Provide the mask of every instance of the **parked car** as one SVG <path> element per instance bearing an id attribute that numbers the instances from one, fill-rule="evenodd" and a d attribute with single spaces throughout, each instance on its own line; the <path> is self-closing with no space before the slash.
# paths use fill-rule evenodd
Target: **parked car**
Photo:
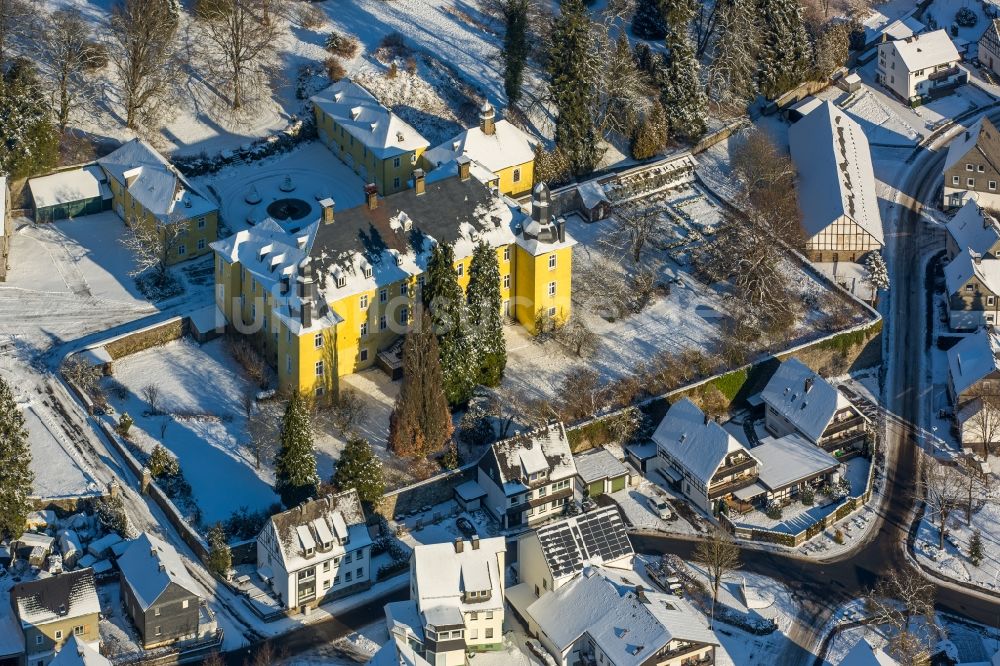
<path id="1" fill-rule="evenodd" d="M 668 520 L 673 517 L 670 507 L 662 497 L 648 497 L 648 504 L 650 508 L 657 517 L 663 520 Z"/>
<path id="2" fill-rule="evenodd" d="M 461 515 L 456 521 L 456 526 L 465 538 L 470 538 L 477 533 L 476 529 L 470 520 Z"/>

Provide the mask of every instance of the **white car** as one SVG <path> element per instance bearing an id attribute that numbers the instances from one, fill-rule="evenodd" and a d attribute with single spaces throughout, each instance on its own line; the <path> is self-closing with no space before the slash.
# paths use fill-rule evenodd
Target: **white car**
<path id="1" fill-rule="evenodd" d="M 648 497 L 648 504 L 650 508 L 657 517 L 663 520 L 668 520 L 673 516 L 670 508 L 666 501 L 658 497 Z"/>

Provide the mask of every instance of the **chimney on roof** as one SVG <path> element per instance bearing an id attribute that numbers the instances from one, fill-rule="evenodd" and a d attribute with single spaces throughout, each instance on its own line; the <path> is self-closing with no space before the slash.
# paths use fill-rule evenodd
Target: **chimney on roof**
<path id="1" fill-rule="evenodd" d="M 470 176 L 471 159 L 463 154 L 457 158 L 458 170 L 459 179 L 466 182 Z"/>
<path id="2" fill-rule="evenodd" d="M 970 133 L 967 129 L 965 133 L 965 139 L 966 141 L 970 139 Z"/>
<path id="3" fill-rule="evenodd" d="M 163 563 L 161 562 L 159 563 L 158 564 L 158 569 L 160 572 L 164 572 L 165 571 L 165 567 Z"/>
<path id="4" fill-rule="evenodd" d="M 456 553 L 462 553 L 464 549 L 464 545 L 463 541 L 461 537 L 456 537 L 454 543 L 454 548 Z"/>
<path id="5" fill-rule="evenodd" d="M 565 242 L 565 233 L 566 221 L 564 217 L 559 217 L 556 221 L 556 225 L 558 242 L 562 243 Z"/>
<path id="6" fill-rule="evenodd" d="M 377 200 L 378 196 L 377 187 L 375 183 L 370 183 L 365 186 L 364 190 L 367 204 L 369 210 L 375 210 L 378 204 Z"/>
<path id="7" fill-rule="evenodd" d="M 414 185 L 415 194 L 418 196 L 425 194 L 425 174 L 423 169 L 418 168 L 413 171 Z"/>
<path id="8" fill-rule="evenodd" d="M 318 202 L 322 210 L 322 220 L 323 224 L 332 224 L 334 221 L 335 203 L 332 198 L 326 198 Z"/>
<path id="9" fill-rule="evenodd" d="M 982 257 L 981 255 L 977 253 L 973 253 L 973 258 L 974 262 L 976 265 L 980 265 L 982 261 Z"/>
<path id="10" fill-rule="evenodd" d="M 814 383 L 814 377 L 810 376 L 805 379 L 805 392 L 808 393 L 811 389 Z"/>
<path id="11" fill-rule="evenodd" d="M 478 534 L 473 534 L 471 537 L 471 545 L 473 550 L 478 550 L 480 546 L 480 538 Z"/>
<path id="12" fill-rule="evenodd" d="M 481 108 L 480 115 L 480 128 L 484 135 L 491 136 L 495 134 L 495 109 L 486 101 Z"/>
<path id="13" fill-rule="evenodd" d="M 640 602 L 648 604 L 649 602 L 648 598 L 645 593 L 644 587 L 641 585 L 636 585 L 635 589 L 635 593 L 637 597 Z"/>

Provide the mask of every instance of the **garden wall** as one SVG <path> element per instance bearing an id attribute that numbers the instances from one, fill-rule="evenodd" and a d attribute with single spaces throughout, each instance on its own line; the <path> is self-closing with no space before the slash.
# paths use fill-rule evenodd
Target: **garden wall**
<path id="1" fill-rule="evenodd" d="M 396 515 L 417 511 L 427 506 L 432 506 L 453 499 L 454 488 L 463 483 L 477 478 L 478 459 L 455 470 L 447 471 L 420 482 L 387 493 L 378 504 L 376 510 L 379 514 L 390 520 Z"/>
<path id="2" fill-rule="evenodd" d="M 180 338 L 187 334 L 190 325 L 187 317 L 175 317 L 166 321 L 105 341 L 102 345 L 113 360 L 152 348 Z"/>

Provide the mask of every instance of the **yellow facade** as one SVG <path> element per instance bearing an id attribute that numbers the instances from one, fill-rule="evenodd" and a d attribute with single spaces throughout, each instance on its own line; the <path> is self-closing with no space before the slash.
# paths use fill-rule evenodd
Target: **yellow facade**
<path id="1" fill-rule="evenodd" d="M 385 196 L 398 192 L 407 188 L 414 169 L 418 168 L 425 146 L 382 159 L 351 134 L 331 116 L 316 105 L 313 105 L 318 135 L 327 147 L 342 161 L 350 167 L 367 183 L 372 182 L 376 184 L 380 195 Z"/>
<path id="2" fill-rule="evenodd" d="M 534 256 L 520 246 L 516 246 L 516 296 L 514 304 L 515 319 L 531 333 L 536 333 L 536 325 L 541 317 L 548 317 L 559 326 L 568 319 L 571 311 L 572 277 L 572 247 L 566 247 Z"/>
<path id="3" fill-rule="evenodd" d="M 529 193 L 532 187 L 534 175 L 534 160 L 496 171 L 499 181 L 499 191 L 504 194 L 514 197 L 518 197 Z"/>

